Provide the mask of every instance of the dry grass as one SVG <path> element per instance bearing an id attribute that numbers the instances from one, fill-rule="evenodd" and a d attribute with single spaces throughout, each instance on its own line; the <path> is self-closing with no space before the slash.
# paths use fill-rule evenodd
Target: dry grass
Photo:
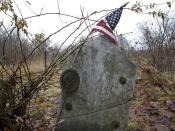
<path id="1" fill-rule="evenodd" d="M 33 62 L 29 64 L 29 68 L 32 73 L 37 72 L 41 72 L 45 70 L 44 62 L 40 61 L 35 61 L 37 62 Z"/>
<path id="2" fill-rule="evenodd" d="M 175 106 L 175 76 L 171 74 L 167 73 L 166 74 L 161 72 L 160 72 L 150 65 L 148 60 L 145 58 L 140 58 L 142 57 L 136 59 L 135 62 L 138 66 L 138 70 L 137 74 L 140 79 L 137 83 L 134 92 L 134 98 L 132 102 L 131 110 L 130 115 L 129 130 L 132 131 L 150 131 L 154 130 L 159 131 L 160 129 L 163 130 L 175 130 L 174 120 L 175 120 L 174 112 Z"/>
<path id="3" fill-rule="evenodd" d="M 28 126 L 29 124 L 32 128 L 33 126 L 33 130 L 40 130 L 40 128 L 43 128 L 45 130 L 54 130 L 56 123 L 58 113 L 57 112 L 59 106 L 61 90 L 59 83 L 60 73 L 58 70 L 53 76 L 45 85 L 45 88 L 41 89 L 31 100 L 30 104 L 28 107 L 28 113 L 30 117 L 30 124 L 28 120 Z M 37 63 L 33 63 L 31 66 L 33 67 L 33 71 L 37 72 L 43 70 L 40 68 L 39 67 Z M 39 64 L 41 64 L 40 62 Z M 38 69 L 40 70 L 37 70 Z"/>

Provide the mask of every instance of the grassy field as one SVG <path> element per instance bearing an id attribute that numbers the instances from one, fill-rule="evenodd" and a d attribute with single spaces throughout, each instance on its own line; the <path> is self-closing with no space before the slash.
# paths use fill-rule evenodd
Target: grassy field
<path id="1" fill-rule="evenodd" d="M 34 130 L 54 130 L 55 124 L 56 126 L 56 121 L 58 113 L 57 112 L 60 100 L 61 91 L 59 83 L 60 72 L 56 72 L 50 80 L 46 83 L 45 82 L 45 87 L 36 94 L 31 101 L 30 105 L 28 107 L 28 112 L 30 116 L 30 121 L 29 119 L 28 123 L 33 129 Z M 38 64 L 34 63 L 36 64 L 32 65 L 34 71 L 37 72 L 42 71 L 42 69 L 38 67 Z"/>
<path id="2" fill-rule="evenodd" d="M 161 73 L 147 63 L 147 61 L 139 60 L 143 62 L 135 63 L 139 65 L 138 67 L 137 74 L 140 78 L 136 83 L 136 86 L 134 90 L 134 97 L 132 101 L 132 106 L 131 106 L 129 119 L 128 128 L 129 131 L 174 131 L 175 129 L 175 74 L 166 73 Z M 35 130 L 50 130 L 54 129 L 54 127 L 57 117 L 57 109 L 59 105 L 60 99 L 61 90 L 59 86 L 59 79 L 60 73 L 56 73 L 48 83 L 46 83 L 46 90 L 41 90 L 36 96 L 36 98 L 33 98 L 29 107 L 29 112 L 31 117 L 32 125 Z M 32 68 L 36 71 L 38 70 L 37 64 L 36 68 Z"/>
<path id="3" fill-rule="evenodd" d="M 142 59 L 134 62 L 138 65 L 137 76 L 140 78 L 136 82 L 136 86 L 134 90 L 134 96 L 132 101 L 132 105 L 130 111 L 128 127 L 128 131 L 175 131 L 175 73 L 161 73 L 151 66 L 149 64 L 147 61 Z M 45 84 L 44 88 L 39 91 L 31 100 L 29 105 L 27 109 L 27 114 L 30 118 L 27 120 L 27 124 L 34 130 L 38 131 L 54 130 L 56 124 L 56 120 L 58 116 L 58 109 L 60 101 L 61 89 L 60 90 L 59 80 L 61 72 L 57 71 L 49 81 Z M 30 65 L 30 70 L 33 76 L 34 77 L 44 71 L 44 66 L 42 62 L 35 62 Z"/>
<path id="4" fill-rule="evenodd" d="M 151 66 L 149 65 L 148 61 L 144 61 L 144 59 L 140 60 L 137 60 L 136 63 L 138 66 L 137 74 L 140 78 L 140 80 L 136 82 L 136 86 L 134 92 L 134 99 L 133 99 L 131 108 L 130 113 L 130 120 L 128 126 L 130 131 L 175 131 L 175 74 L 173 73 L 161 73 Z"/>
<path id="5" fill-rule="evenodd" d="M 58 71 L 56 71 L 53 75 L 50 80 L 45 83 L 43 88 L 32 97 L 27 108 L 27 112 L 26 116 L 28 116 L 27 119 L 27 125 L 33 129 L 31 130 L 43 130 L 41 129 L 48 130 L 52 130 L 54 129 L 57 117 L 57 111 L 59 104 L 60 96 L 61 92 L 59 82 L 60 72 Z M 40 61 L 36 61 L 38 62 L 33 62 L 29 64 L 28 65 L 29 70 L 30 72 L 31 78 L 36 78 L 41 75 L 44 71 L 45 70 L 44 65 L 44 63 Z M 21 91 L 19 82 L 20 83 L 22 79 L 22 83 L 24 84 L 28 82 L 28 80 L 26 74 L 26 73 L 22 67 L 21 70 L 21 77 L 19 71 L 17 73 L 17 79 L 18 83 L 16 86 L 16 91 Z M 11 77 L 7 74 L 9 73 L 11 76 L 13 70 L 12 66 L 5 66 L 6 70 L 5 72 L 2 66 L 0 70 L 4 72 L 2 73 L 1 71 L 1 75 L 2 79 L 7 80 Z"/>

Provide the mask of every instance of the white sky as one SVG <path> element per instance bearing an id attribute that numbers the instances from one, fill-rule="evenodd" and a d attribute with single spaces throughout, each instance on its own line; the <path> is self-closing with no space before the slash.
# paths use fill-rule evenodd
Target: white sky
<path id="1" fill-rule="evenodd" d="M 59 5 L 61 14 L 62 13 L 69 14 L 75 16 L 81 17 L 80 5 L 84 10 L 85 15 L 90 14 L 95 11 L 117 8 L 128 1 L 129 0 L 59 0 Z M 60 28 L 67 23 L 68 23 L 77 19 L 75 19 L 61 16 L 62 23 L 58 15 L 48 15 L 44 16 L 30 19 L 27 20 L 29 27 L 29 29 L 32 34 L 36 33 L 40 33 L 42 32 L 46 34 L 46 36 L 50 35 L 51 34 Z M 30 16 L 34 15 L 34 14 L 30 9 L 36 13 L 38 14 L 40 13 L 42 8 L 43 8 L 42 13 L 46 13 L 50 12 L 51 13 L 58 12 L 57 1 L 58 0 L 28 0 L 31 4 L 32 5 L 27 5 L 31 8 L 29 9 L 26 5 L 26 0 L 15 0 L 19 7 L 22 13 L 24 18 Z M 142 22 L 148 20 L 148 16 L 147 15 L 139 14 L 134 13 L 129 10 L 124 10 L 120 21 L 116 28 L 118 34 L 124 34 L 128 32 L 136 32 L 137 24 Z M 75 28 L 77 28 L 78 24 L 76 24 L 68 28 L 51 38 L 52 42 L 57 43 L 62 43 Z M 164 0 L 137 0 L 145 4 L 154 3 L 152 2 L 159 3 L 163 3 L 166 1 Z M 136 1 L 136 0 L 130 0 L 129 3 L 130 2 L 127 7 L 131 7 Z M 100 16 L 104 15 L 102 14 L 98 15 L 94 15 L 91 19 L 97 20 Z M 133 37 L 137 37 L 137 35 L 130 35 L 127 39 L 136 39 Z M 85 28 L 81 27 L 80 31 Z M 162 8 L 166 8 L 168 6 L 164 5 L 166 6 Z M 86 33 L 81 36 L 88 34 Z M 74 36 L 72 36 L 72 40 Z"/>

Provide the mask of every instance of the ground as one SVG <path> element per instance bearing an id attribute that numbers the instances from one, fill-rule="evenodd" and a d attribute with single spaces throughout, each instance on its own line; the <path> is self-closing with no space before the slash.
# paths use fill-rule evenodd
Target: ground
<path id="1" fill-rule="evenodd" d="M 149 61 L 145 60 L 142 58 L 138 63 L 138 59 L 136 62 L 137 66 L 138 64 L 137 75 L 138 79 L 136 82 L 136 86 L 134 90 L 134 97 L 132 101 L 132 105 L 131 107 L 129 119 L 130 119 L 128 126 L 130 131 L 175 131 L 175 73 L 162 73 L 156 70 L 154 67 L 150 66 Z"/>
<path id="2" fill-rule="evenodd" d="M 143 63 L 139 63 L 137 74 L 137 78 L 136 85 L 134 90 L 134 94 L 130 111 L 128 127 L 128 131 L 175 131 L 175 73 L 169 74 L 161 73 L 152 67 L 146 62 L 141 62 Z M 30 117 L 30 121 L 28 121 L 29 125 L 36 131 L 54 130 L 56 122 L 58 116 L 58 112 L 57 110 L 60 102 L 60 98 L 61 90 L 59 85 L 59 81 L 60 71 L 59 73 L 55 73 L 54 77 L 46 84 L 47 89 L 39 92 L 31 101 L 31 103 L 28 108 Z"/>

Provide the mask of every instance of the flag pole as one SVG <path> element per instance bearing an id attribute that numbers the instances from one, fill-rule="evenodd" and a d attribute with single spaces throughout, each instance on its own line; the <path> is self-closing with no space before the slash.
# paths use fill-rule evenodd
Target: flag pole
<path id="1" fill-rule="evenodd" d="M 125 4 L 120 7 L 124 7 L 128 5 L 129 3 L 130 2 L 126 2 Z"/>

